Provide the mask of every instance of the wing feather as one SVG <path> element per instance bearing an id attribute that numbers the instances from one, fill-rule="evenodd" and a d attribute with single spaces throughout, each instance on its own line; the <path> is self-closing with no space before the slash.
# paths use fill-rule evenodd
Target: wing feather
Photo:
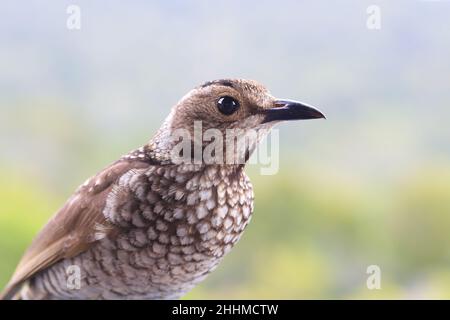
<path id="1" fill-rule="evenodd" d="M 62 259 L 73 257 L 86 250 L 99 239 L 105 236 L 110 236 L 117 232 L 117 228 L 109 223 L 103 214 L 103 210 L 108 195 L 120 177 L 129 170 L 149 167 L 148 163 L 136 161 L 118 161 L 102 171 L 82 185 L 60 210 L 56 213 L 39 233 L 25 253 L 18 265 L 9 283 L 1 294 L 0 299 L 12 297 L 20 287 L 22 283 L 37 273 L 49 267 Z M 98 236 L 100 231 L 102 235 Z"/>

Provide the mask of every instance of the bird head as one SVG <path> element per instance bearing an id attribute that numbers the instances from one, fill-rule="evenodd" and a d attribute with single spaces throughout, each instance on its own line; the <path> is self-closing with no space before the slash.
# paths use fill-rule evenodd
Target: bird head
<path id="1" fill-rule="evenodd" d="M 320 111 L 304 103 L 285 99 L 278 99 L 271 95 L 263 85 L 253 80 L 233 79 L 222 79 L 207 82 L 195 88 L 189 92 L 177 103 L 153 140 L 154 147 L 166 155 L 170 153 L 170 159 L 180 156 L 185 160 L 194 158 L 196 150 L 200 150 L 201 157 L 213 154 L 215 161 L 229 164 L 231 158 L 234 163 L 246 162 L 259 142 L 270 130 L 274 125 L 282 121 L 326 118 Z M 190 152 L 185 152 L 188 147 Z"/>

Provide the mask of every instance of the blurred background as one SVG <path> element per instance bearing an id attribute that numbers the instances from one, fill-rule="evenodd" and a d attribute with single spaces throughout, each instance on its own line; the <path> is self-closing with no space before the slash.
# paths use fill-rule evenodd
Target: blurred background
<path id="1" fill-rule="evenodd" d="M 327 114 L 328 120 L 290 123 L 280 126 L 280 170 L 276 176 L 262 176 L 257 165 L 250 166 L 247 171 L 253 181 L 256 197 L 254 217 L 242 239 L 214 273 L 186 297 L 213 299 L 269 298 L 304 299 L 450 298 L 450 62 L 450 1 L 317 1 L 127 1 L 46 1 L 1 1 L 0 10 L 0 288 L 7 282 L 25 248 L 47 220 L 85 179 L 123 154 L 145 143 L 154 133 L 176 101 L 193 87 L 207 80 L 230 77 L 255 79 L 266 85 L 275 96 L 301 100 L 315 105 Z M 72 3 L 81 8 L 81 30 L 67 30 L 67 7 Z M 366 285 L 368 265 L 378 265 L 381 270 L 381 290 L 369 290 Z M 374 3 L 381 9 L 381 29 L 367 29 L 367 8 Z"/>

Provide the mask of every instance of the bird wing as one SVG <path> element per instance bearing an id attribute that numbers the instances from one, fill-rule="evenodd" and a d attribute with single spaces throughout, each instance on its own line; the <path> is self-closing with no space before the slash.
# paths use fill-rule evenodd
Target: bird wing
<path id="1" fill-rule="evenodd" d="M 117 181 L 122 175 L 130 170 L 148 167 L 149 163 L 136 161 L 131 162 L 119 160 L 96 175 L 79 188 L 65 204 L 50 220 L 40 232 L 29 247 L 20 261 L 9 283 L 0 295 L 0 299 L 13 296 L 23 282 L 42 270 L 52 265 L 62 259 L 75 256 L 91 247 L 99 239 L 117 233 L 117 228 L 109 223 L 103 215 L 103 210 L 107 196 Z"/>

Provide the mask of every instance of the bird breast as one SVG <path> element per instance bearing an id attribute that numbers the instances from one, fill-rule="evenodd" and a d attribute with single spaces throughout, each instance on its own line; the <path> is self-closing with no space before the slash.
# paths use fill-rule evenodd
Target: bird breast
<path id="1" fill-rule="evenodd" d="M 120 231 L 114 243 L 106 245 L 124 252 L 125 262 L 138 269 L 148 268 L 152 282 L 173 282 L 174 288 L 186 283 L 197 282 L 214 268 L 222 257 L 228 252 L 238 240 L 250 220 L 253 209 L 253 192 L 251 183 L 242 168 L 218 166 L 192 165 L 156 166 L 145 169 L 132 169 L 121 177 L 108 196 L 103 213 L 108 221 L 117 226 Z"/>

